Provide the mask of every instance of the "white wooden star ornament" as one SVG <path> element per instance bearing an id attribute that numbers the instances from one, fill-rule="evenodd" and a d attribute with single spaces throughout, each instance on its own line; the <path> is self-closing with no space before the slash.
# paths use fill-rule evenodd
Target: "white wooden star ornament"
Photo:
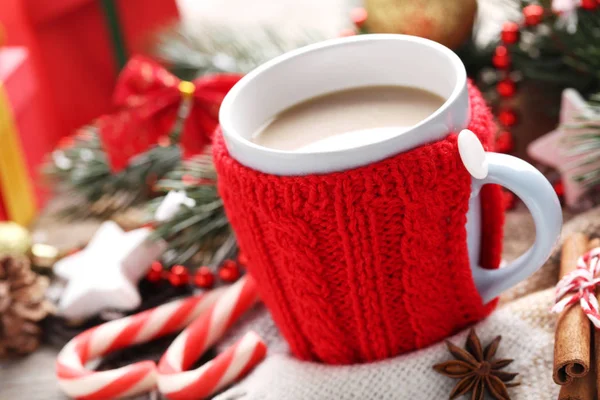
<path id="1" fill-rule="evenodd" d="M 560 126 L 567 123 L 575 121 L 578 116 L 586 115 L 592 113 L 586 102 L 580 94 L 575 89 L 565 89 L 562 94 L 559 127 L 556 129 L 533 141 L 527 148 L 527 152 L 531 158 L 543 164 L 554 168 L 559 171 L 564 189 L 564 196 L 565 204 L 570 207 L 574 207 L 578 206 L 579 200 L 586 190 L 584 185 L 573 178 L 581 172 L 572 166 L 577 163 L 577 157 L 568 155 L 564 143 L 569 134 L 569 130 L 562 130 Z"/>
<path id="2" fill-rule="evenodd" d="M 61 315 L 69 319 L 81 319 L 91 317 L 106 309 L 130 310 L 137 308 L 142 301 L 137 289 L 137 283 L 147 272 L 150 266 L 166 249 L 166 243 L 162 241 L 147 241 L 152 229 L 142 228 L 125 232 L 114 222 L 108 221 L 101 225 L 85 249 L 62 259 L 55 264 L 54 273 L 68 282 L 60 298 L 58 310 Z"/>

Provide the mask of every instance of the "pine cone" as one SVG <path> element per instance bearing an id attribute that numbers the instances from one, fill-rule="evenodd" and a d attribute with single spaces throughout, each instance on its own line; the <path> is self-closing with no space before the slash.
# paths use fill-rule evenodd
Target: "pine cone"
<path id="1" fill-rule="evenodd" d="M 39 325 L 40 321 L 46 317 L 53 308 L 51 304 L 45 298 L 45 293 L 50 281 L 47 277 L 37 275 L 31 269 L 28 257 L 12 256 L 0 257 L 0 357 L 15 354 L 26 354 L 35 350 L 39 345 L 42 331 Z"/>

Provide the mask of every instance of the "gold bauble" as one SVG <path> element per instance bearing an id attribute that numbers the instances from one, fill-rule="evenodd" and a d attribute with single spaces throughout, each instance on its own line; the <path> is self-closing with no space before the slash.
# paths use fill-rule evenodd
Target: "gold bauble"
<path id="1" fill-rule="evenodd" d="M 27 254 L 31 246 L 32 241 L 31 236 L 28 230 L 19 224 L 12 222 L 0 222 L 0 254 L 23 255 Z"/>
<path id="2" fill-rule="evenodd" d="M 477 9 L 477 0 L 364 0 L 368 16 L 366 27 L 370 33 L 396 33 L 412 35 L 430 39 L 445 45 L 450 48 L 455 49 L 465 42 L 470 36 L 474 22 Z"/>

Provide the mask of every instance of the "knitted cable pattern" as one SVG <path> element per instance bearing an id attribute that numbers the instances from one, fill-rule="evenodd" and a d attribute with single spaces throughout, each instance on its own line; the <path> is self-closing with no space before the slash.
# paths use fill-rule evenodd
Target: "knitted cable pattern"
<path id="1" fill-rule="evenodd" d="M 495 306 L 495 301 L 484 306 L 473 282 L 469 264 L 465 226 L 471 180 L 459 157 L 455 133 L 451 133 L 444 139 L 363 167 L 328 174 L 301 176 L 278 176 L 262 173 L 243 166 L 229 156 L 221 132 L 217 130 L 213 148 L 219 188 L 230 221 L 242 249 L 249 259 L 248 269 L 258 283 L 260 294 L 295 355 L 300 358 L 334 364 L 349 364 L 383 359 L 432 344 L 487 316 Z M 482 189 L 482 267 L 497 268 L 500 262 L 503 218 L 502 198 L 499 186 L 489 185 Z M 491 150 L 495 128 L 490 112 L 477 89 L 469 84 L 472 121 L 468 128 L 477 134 L 486 149 Z"/>

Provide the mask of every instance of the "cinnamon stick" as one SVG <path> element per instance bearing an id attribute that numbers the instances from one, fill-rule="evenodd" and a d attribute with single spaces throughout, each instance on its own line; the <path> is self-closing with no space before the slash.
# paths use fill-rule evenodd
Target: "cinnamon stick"
<path id="1" fill-rule="evenodd" d="M 600 370 L 598 364 L 600 360 L 599 354 L 600 346 L 596 345 L 600 342 L 600 335 L 598 330 L 594 329 L 593 342 L 594 353 L 591 356 L 591 370 L 587 375 L 581 378 L 576 378 L 569 384 L 561 387 L 559 395 L 559 400 L 591 400 L 596 399 L 597 390 L 599 381 L 598 372 Z M 594 239 L 588 243 L 588 250 L 600 246 L 600 239 Z"/>
<path id="2" fill-rule="evenodd" d="M 581 378 L 575 378 L 570 384 L 561 386 L 558 399 L 561 400 L 596 400 L 596 380 L 595 373 L 590 372 L 585 376 Z"/>
<path id="3" fill-rule="evenodd" d="M 591 344 L 590 322 L 580 307 L 574 305 L 562 312 L 558 319 L 555 337 L 553 380 L 560 385 L 566 385 L 572 382 L 574 378 L 580 378 L 589 373 Z M 575 269 L 577 260 L 588 249 L 588 239 L 586 235 L 576 232 L 565 240 L 562 250 L 559 278 L 561 278 Z"/>

